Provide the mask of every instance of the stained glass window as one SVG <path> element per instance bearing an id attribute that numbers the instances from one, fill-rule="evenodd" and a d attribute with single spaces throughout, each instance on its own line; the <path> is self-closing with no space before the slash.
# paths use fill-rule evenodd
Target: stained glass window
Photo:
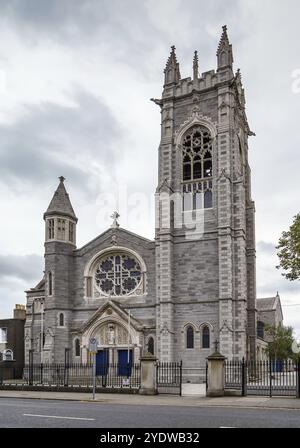
<path id="1" fill-rule="evenodd" d="M 96 286 L 106 295 L 121 296 L 132 294 L 140 285 L 142 280 L 142 270 L 139 261 L 134 256 L 123 253 L 119 253 L 117 254 L 112 254 L 104 256 L 99 262 L 96 268 L 95 277 Z"/>

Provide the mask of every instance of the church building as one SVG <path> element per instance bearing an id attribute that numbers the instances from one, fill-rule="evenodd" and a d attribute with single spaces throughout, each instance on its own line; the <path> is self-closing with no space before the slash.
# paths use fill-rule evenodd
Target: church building
<path id="1" fill-rule="evenodd" d="M 240 71 L 233 72 L 233 51 L 225 25 L 217 51 L 217 69 L 200 74 L 197 51 L 194 55 L 192 77 L 182 78 L 178 60 L 173 46 L 164 71 L 164 84 L 161 98 L 152 100 L 161 110 L 161 139 L 159 147 L 158 182 L 156 193 L 156 219 L 155 240 L 150 240 L 120 227 L 116 212 L 111 227 L 81 248 L 76 248 L 76 228 L 80 223 L 74 211 L 62 177 L 48 208 L 44 214 L 45 226 L 45 260 L 44 277 L 38 285 L 27 292 L 27 305 L 25 331 L 25 357 L 39 363 L 71 361 L 84 363 L 89 361 L 89 341 L 95 338 L 98 342 L 97 362 L 124 363 L 130 356 L 130 362 L 138 362 L 143 353 L 150 352 L 163 362 L 183 361 L 184 378 L 192 382 L 205 371 L 206 358 L 214 351 L 216 344 L 221 353 L 229 359 L 256 358 L 256 290 L 255 205 L 251 196 L 251 173 L 248 161 L 248 137 L 254 135 L 249 127 L 245 110 L 245 97 Z"/>

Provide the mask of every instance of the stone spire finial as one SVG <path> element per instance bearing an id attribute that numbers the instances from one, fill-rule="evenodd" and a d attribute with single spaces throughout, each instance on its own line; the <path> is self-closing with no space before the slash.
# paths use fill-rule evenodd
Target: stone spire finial
<path id="1" fill-rule="evenodd" d="M 65 180 L 64 176 L 60 176 L 59 179 L 61 183 L 65 183 L 64 182 L 66 179 Z"/>
<path id="2" fill-rule="evenodd" d="M 194 81 L 198 79 L 199 75 L 199 65 L 198 52 L 196 51 L 194 52 L 193 65 L 193 77 Z"/>
<path id="3" fill-rule="evenodd" d="M 221 38 L 219 43 L 217 56 L 221 48 L 224 44 L 227 45 L 229 45 L 229 40 L 227 30 L 227 25 L 224 25 L 222 28 L 223 31 L 222 32 Z"/>
<path id="4" fill-rule="evenodd" d="M 233 61 L 233 57 L 232 46 L 229 41 L 229 39 L 227 31 L 227 27 L 225 24 L 222 28 L 222 33 L 217 52 L 218 62 L 218 69 L 223 68 L 232 68 Z"/>
<path id="5" fill-rule="evenodd" d="M 169 57 L 167 61 L 166 67 L 164 71 L 165 77 L 165 84 L 168 84 L 177 83 L 180 81 L 181 77 L 180 73 L 179 64 L 177 61 L 176 52 L 175 53 L 176 48 L 173 44 L 171 47 L 171 52 Z"/>

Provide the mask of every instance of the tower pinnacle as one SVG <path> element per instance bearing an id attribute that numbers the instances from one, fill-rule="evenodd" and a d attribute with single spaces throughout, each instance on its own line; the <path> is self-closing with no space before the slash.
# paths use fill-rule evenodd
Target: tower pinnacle
<path id="1" fill-rule="evenodd" d="M 194 81 L 198 79 L 199 75 L 199 65 L 198 52 L 196 51 L 194 52 L 193 67 L 193 79 Z"/>
<path id="2" fill-rule="evenodd" d="M 179 64 L 177 61 L 176 54 L 175 50 L 177 50 L 173 44 L 171 47 L 171 52 L 169 57 L 167 61 L 166 67 L 164 71 L 165 77 L 165 84 L 170 84 L 177 83 L 179 82 L 181 78 L 179 66 Z"/>
<path id="3" fill-rule="evenodd" d="M 232 45 L 230 44 L 226 26 L 225 24 L 222 28 L 222 33 L 221 37 L 217 51 L 218 65 L 218 69 L 226 68 L 230 68 L 232 69 L 233 62 L 233 58 Z"/>

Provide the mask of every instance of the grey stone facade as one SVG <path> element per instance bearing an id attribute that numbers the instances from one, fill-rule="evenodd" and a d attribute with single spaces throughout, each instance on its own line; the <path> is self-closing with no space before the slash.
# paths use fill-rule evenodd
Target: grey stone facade
<path id="1" fill-rule="evenodd" d="M 149 338 L 153 337 L 155 355 L 162 361 L 183 361 L 185 381 L 196 382 L 204 376 L 206 359 L 214 349 L 214 341 L 219 340 L 221 353 L 229 359 L 256 356 L 256 304 L 254 203 L 251 197 L 251 173 L 248 161 L 248 137 L 252 134 L 249 128 L 245 111 L 245 98 L 240 72 L 234 74 L 232 49 L 224 26 L 217 54 L 219 68 L 199 75 L 198 58 L 195 53 L 192 78 L 181 79 L 179 67 L 173 46 L 165 71 L 165 80 L 162 98 L 152 100 L 160 107 L 162 119 L 159 151 L 158 186 L 156 193 L 156 232 L 154 242 L 120 228 L 116 224 L 81 249 L 75 248 L 77 220 L 64 186 L 63 178 L 44 217 L 46 222 L 45 263 L 45 278 L 37 287 L 27 292 L 27 316 L 25 334 L 27 362 L 31 349 L 36 362 L 64 362 L 66 350 L 71 360 L 88 361 L 88 339 L 95 336 L 101 341 L 99 349 L 107 348 L 110 361 L 118 359 L 118 351 L 130 346 L 136 362 L 148 346 Z M 97 290 L 95 283 L 96 264 L 104 254 L 128 253 L 137 260 L 142 272 L 140 286 L 131 295 L 103 294 Z M 192 129 L 199 129 L 209 134 L 211 144 L 212 170 L 198 179 L 183 180 L 183 140 Z M 212 203 L 186 211 L 182 211 L 182 196 L 197 190 L 196 195 L 205 199 L 206 191 L 212 192 Z M 187 341 L 187 329 L 192 327 L 193 341 Z M 46 336 L 41 354 L 41 332 Z M 194 226 L 188 224 L 187 219 L 192 219 Z M 80 346 L 80 355 L 76 349 L 76 344 Z"/>

